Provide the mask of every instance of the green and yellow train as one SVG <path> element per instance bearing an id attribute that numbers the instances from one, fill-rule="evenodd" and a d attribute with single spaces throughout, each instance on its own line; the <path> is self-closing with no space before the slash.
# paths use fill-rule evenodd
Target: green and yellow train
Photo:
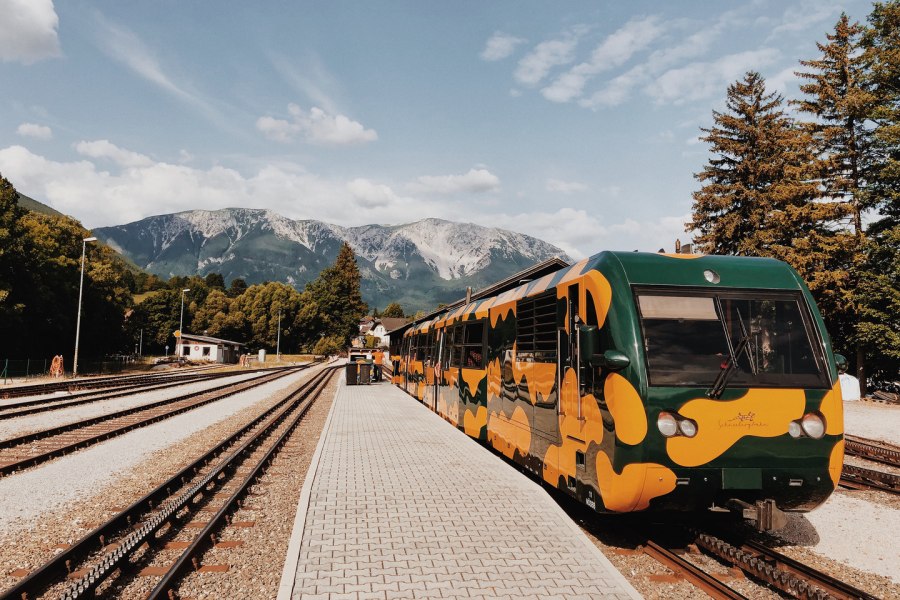
<path id="1" fill-rule="evenodd" d="M 740 257 L 604 252 L 498 294 L 452 308 L 409 326 L 402 339 L 394 381 L 452 424 L 597 511 L 619 513 L 647 510 L 700 510 L 713 507 L 738 509 L 764 529 L 777 527 L 784 511 L 808 511 L 822 503 L 838 485 L 843 459 L 843 411 L 834 353 L 815 302 L 797 272 L 778 260 Z"/>

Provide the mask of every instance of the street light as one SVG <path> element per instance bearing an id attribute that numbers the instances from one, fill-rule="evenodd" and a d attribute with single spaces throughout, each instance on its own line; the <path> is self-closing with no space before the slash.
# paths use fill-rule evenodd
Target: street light
<path id="1" fill-rule="evenodd" d="M 83 286 L 84 270 L 85 265 L 86 245 L 89 242 L 97 241 L 97 237 L 88 237 L 83 239 L 83 248 L 81 262 L 81 271 L 79 293 L 78 309 L 76 325 L 76 334 L 73 367 L 73 377 L 77 377 L 78 356 L 80 332 L 81 310 Z"/>
<path id="2" fill-rule="evenodd" d="M 184 296 L 184 295 L 191 290 L 188 288 L 186 288 L 181 290 L 181 311 L 179 327 L 179 345 L 181 346 L 180 355 L 181 357 L 183 354 L 183 330 L 182 332 L 183 324 Z"/>
<path id="3" fill-rule="evenodd" d="M 276 352 L 277 360 L 280 361 L 280 342 L 281 320 L 281 310 L 279 310 L 278 321 L 278 328 L 277 343 Z"/>

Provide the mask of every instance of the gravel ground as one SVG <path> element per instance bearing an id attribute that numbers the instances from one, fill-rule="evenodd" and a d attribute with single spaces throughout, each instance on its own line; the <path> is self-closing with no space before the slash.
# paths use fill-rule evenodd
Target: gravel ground
<path id="1" fill-rule="evenodd" d="M 900 446 L 900 405 L 895 405 L 878 402 L 861 400 L 861 401 L 844 402 L 845 433 L 852 435 L 885 441 Z"/>
<path id="2" fill-rule="evenodd" d="M 253 522 L 253 527 L 228 527 L 221 539 L 242 542 L 238 547 L 211 550 L 203 559 L 203 565 L 228 565 L 228 572 L 192 574 L 182 584 L 183 598 L 269 598 L 276 594 L 290 531 L 303 480 L 334 395 L 332 383 L 298 428 L 284 455 L 278 458 L 246 507 L 236 515 L 235 520 Z M 789 527 L 769 543 L 786 544 L 778 550 L 828 572 L 879 597 L 900 599 L 900 569 L 897 565 L 900 545 L 894 535 L 900 528 L 900 500 L 882 493 L 839 490 L 820 509 L 805 515 L 792 515 Z M 83 526 L 96 525 L 115 508 L 121 508 L 219 438 L 238 427 L 260 409 L 261 404 L 247 408 L 168 447 L 136 452 L 153 452 L 146 460 L 121 467 L 115 480 L 109 478 L 101 494 L 68 506 L 54 515 L 3 529 L 5 480 L 0 480 L 0 575 L 5 575 L 15 568 L 33 566 L 53 551 L 54 544 L 76 537 L 70 530 L 73 522 Z M 598 531 L 599 537 L 588 535 L 640 593 L 648 598 L 695 598 L 701 595 L 691 584 L 672 578 L 668 570 L 650 557 L 607 534 Z M 845 404 L 847 433 L 900 444 L 900 407 L 862 401 Z M 750 598 L 781 598 L 776 592 L 762 588 L 706 556 L 688 553 L 689 560 L 713 570 Z M 14 579 L 7 576 L 0 585 L 9 585 Z"/>
<path id="3" fill-rule="evenodd" d="M 66 505 L 93 494 L 96 490 L 125 476 L 139 482 L 143 477 L 142 472 L 134 473 L 133 468 L 146 459 L 147 455 L 173 445 L 234 414 L 267 398 L 272 394 L 308 376 L 305 371 L 267 384 L 129 433 L 22 473 L 0 479 L 0 534 L 27 531 L 45 513 L 58 511 Z M 180 459 L 187 462 L 183 454 Z"/>
<path id="4" fill-rule="evenodd" d="M 94 417 L 175 397 L 249 379 L 255 376 L 248 373 L 211 381 L 199 382 L 158 390 L 98 401 L 68 408 L 29 415 L 0 421 L 0 439 L 7 439 L 12 437 L 63 425 Z"/>

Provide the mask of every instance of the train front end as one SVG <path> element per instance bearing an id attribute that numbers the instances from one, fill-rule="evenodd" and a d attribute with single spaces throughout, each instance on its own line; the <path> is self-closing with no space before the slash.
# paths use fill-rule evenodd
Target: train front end
<path id="1" fill-rule="evenodd" d="M 636 459 L 658 466 L 651 472 L 661 480 L 644 484 L 658 486 L 665 477 L 667 491 L 650 501 L 650 509 L 697 510 L 716 507 L 742 511 L 762 529 L 778 528 L 784 511 L 809 511 L 825 501 L 838 484 L 843 460 L 843 412 L 835 360 L 821 316 L 805 284 L 791 267 L 777 260 L 733 257 L 617 254 L 620 268 L 613 289 L 628 290 L 629 298 L 618 297 L 620 330 L 616 336 L 631 364 L 623 373 L 640 393 L 646 408 L 647 434 L 639 448 L 620 448 L 619 459 L 629 462 Z"/>

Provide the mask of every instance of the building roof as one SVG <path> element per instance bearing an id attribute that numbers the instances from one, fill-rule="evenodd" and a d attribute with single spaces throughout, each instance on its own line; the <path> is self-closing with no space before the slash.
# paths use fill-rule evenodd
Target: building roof
<path id="1" fill-rule="evenodd" d="M 182 339 L 215 344 L 225 344 L 242 346 L 246 346 L 246 344 L 239 342 L 207 336 L 183 333 L 182 335 Z"/>
<path id="2" fill-rule="evenodd" d="M 393 330 L 403 326 L 412 320 L 408 318 L 400 318 L 391 317 L 387 318 L 380 318 L 381 323 L 386 331 L 389 332 Z"/>

